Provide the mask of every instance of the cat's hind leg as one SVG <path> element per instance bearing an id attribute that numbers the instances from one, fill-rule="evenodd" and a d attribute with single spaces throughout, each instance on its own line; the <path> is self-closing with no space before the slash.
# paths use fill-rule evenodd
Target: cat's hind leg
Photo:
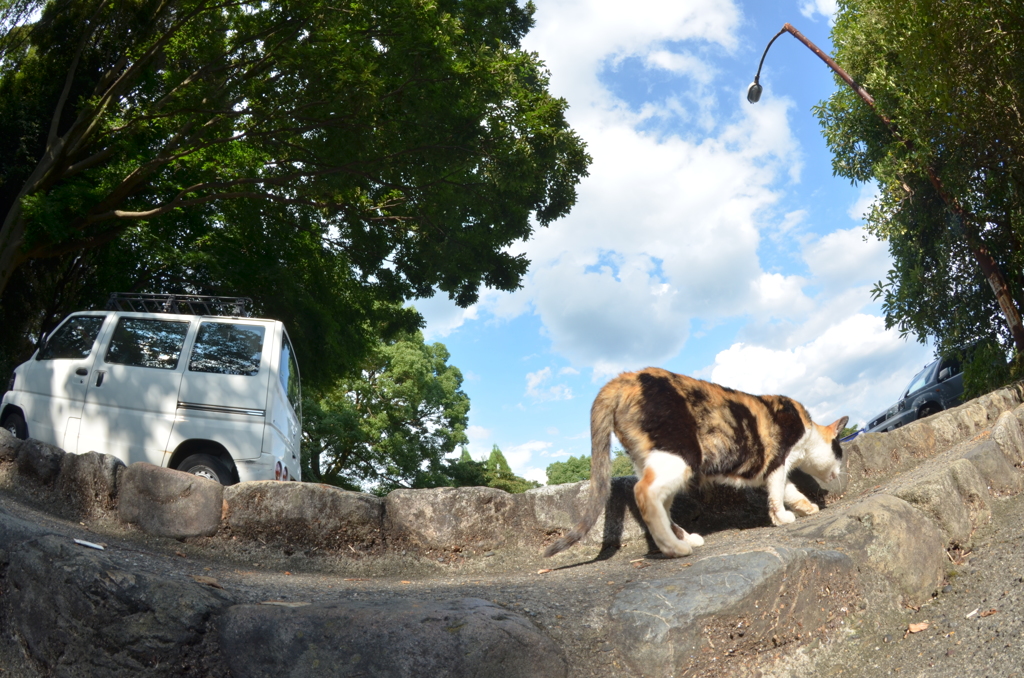
<path id="1" fill-rule="evenodd" d="M 784 502 L 796 515 L 805 516 L 819 512 L 819 507 L 815 503 L 811 501 L 802 493 L 796 487 L 792 482 L 787 481 L 784 496 Z"/>
<path id="2" fill-rule="evenodd" d="M 690 555 L 695 544 L 685 538 L 689 535 L 679 539 L 667 508 L 677 493 L 688 485 L 692 472 L 688 464 L 677 455 L 652 450 L 644 459 L 642 475 L 634 487 L 634 494 L 640 511 L 654 541 L 664 555 L 672 557 L 678 557 Z"/>
<path id="3" fill-rule="evenodd" d="M 796 515 L 785 508 L 785 502 L 788 480 L 786 467 L 783 465 L 770 473 L 766 480 L 766 487 L 768 494 L 768 506 L 770 519 L 774 525 L 781 525 L 795 522 Z"/>

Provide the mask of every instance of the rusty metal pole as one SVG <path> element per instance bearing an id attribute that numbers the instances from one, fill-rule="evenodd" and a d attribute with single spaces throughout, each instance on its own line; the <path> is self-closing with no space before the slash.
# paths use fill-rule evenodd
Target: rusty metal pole
<path id="1" fill-rule="evenodd" d="M 975 219 L 946 188 L 934 168 L 929 166 L 925 170 L 931 184 L 951 212 L 958 217 L 964 229 L 965 239 L 984 276 L 990 285 L 1010 330 L 1018 353 L 1024 355 L 1024 324 L 999 265 L 984 243 Z M 910 150 L 912 142 L 901 137 L 893 122 L 885 115 L 877 111 L 873 97 L 832 59 L 792 25 L 787 22 L 766 46 L 753 82 L 748 89 L 747 99 L 751 103 L 756 103 L 760 98 L 762 87 L 758 81 L 767 51 L 778 37 L 788 32 L 812 51 L 858 95 L 883 121 L 893 136 Z"/>

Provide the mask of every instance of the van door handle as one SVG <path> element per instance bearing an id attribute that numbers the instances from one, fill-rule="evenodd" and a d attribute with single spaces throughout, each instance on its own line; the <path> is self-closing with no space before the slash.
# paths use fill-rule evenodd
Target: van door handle
<path id="1" fill-rule="evenodd" d="M 87 376 L 88 372 L 89 371 L 85 368 L 81 368 L 81 367 L 76 370 L 76 375 L 81 376 Z"/>
<path id="2" fill-rule="evenodd" d="M 97 371 L 96 386 L 96 387 L 100 387 L 102 384 L 104 379 L 105 373 L 105 371 Z"/>

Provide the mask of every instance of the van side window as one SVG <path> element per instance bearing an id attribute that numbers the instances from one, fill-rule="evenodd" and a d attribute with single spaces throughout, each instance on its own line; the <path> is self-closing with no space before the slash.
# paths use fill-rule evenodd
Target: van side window
<path id="1" fill-rule="evenodd" d="M 105 359 L 106 363 L 175 370 L 190 323 L 186 322 L 121 317 L 115 329 Z"/>
<path id="2" fill-rule="evenodd" d="M 280 376 L 282 385 L 295 412 L 301 418 L 301 396 L 299 374 L 293 350 L 290 343 L 286 337 L 282 347 L 280 366 Z"/>
<path id="3" fill-rule="evenodd" d="M 37 356 L 37 360 L 68 359 L 84 359 L 89 355 L 104 321 L 104 316 L 75 316 L 66 321 L 60 328 L 49 337 Z"/>
<path id="4" fill-rule="evenodd" d="M 189 361 L 188 371 L 231 375 L 254 376 L 259 372 L 265 333 L 265 326 L 216 322 L 203 322 L 200 326 Z"/>

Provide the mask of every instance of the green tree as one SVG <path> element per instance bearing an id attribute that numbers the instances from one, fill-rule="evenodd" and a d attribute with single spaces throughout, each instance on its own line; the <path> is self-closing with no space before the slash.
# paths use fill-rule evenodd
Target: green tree
<path id="1" fill-rule="evenodd" d="M 426 344 L 417 331 L 394 341 L 380 343 L 365 360 L 359 376 L 340 379 L 327 391 L 306 396 L 303 402 L 303 479 L 332 484 L 350 489 L 369 489 L 382 494 L 397 488 L 428 487 L 453 484 L 452 465 L 445 457 L 468 442 L 465 432 L 468 419 L 469 397 L 461 390 L 462 376 L 458 368 L 447 364 L 450 355 L 442 343 Z M 463 467 L 461 481 L 472 482 L 471 469 Z"/>
<path id="2" fill-rule="evenodd" d="M 227 272 L 214 259 L 243 241 L 290 276 L 303 265 L 290 248 L 315 251 L 321 260 L 304 283 L 321 295 L 334 294 L 355 308 L 345 316 L 374 320 L 366 308 L 442 291 L 464 306 L 475 301 L 480 285 L 516 289 L 529 262 L 508 247 L 567 212 L 590 159 L 564 119 L 565 102 L 548 94 L 546 72 L 536 56 L 519 47 L 532 22 L 533 5 L 509 0 L 357 0 L 340 5 L 322 0 L 275 0 L 271 2 L 204 0 L 0 0 L 0 298 L 3 332 L 31 338 L 44 328 L 47 312 L 83 291 L 106 295 L 96 284 L 129 281 L 129 289 L 149 291 L 217 291 L 260 274 L 240 265 Z M 343 281 L 342 289 L 315 287 L 321 274 Z M 313 331 L 329 313 L 305 323 Z M 22 350 L 7 336 L 4 351 Z M 21 314 L 26 292 L 31 313 Z"/>
<path id="3" fill-rule="evenodd" d="M 495 444 L 489 457 L 485 463 L 487 486 L 503 490 L 510 493 L 521 493 L 541 486 L 539 483 L 514 475 L 499 447 Z"/>
<path id="4" fill-rule="evenodd" d="M 1019 56 L 1024 48 L 1024 14 L 1016 4 L 990 0 L 910 0 L 896 4 L 882 0 L 842 0 L 832 33 L 836 60 L 876 98 L 873 110 L 844 85 L 816 109 L 833 155 L 834 172 L 855 181 L 877 180 L 880 195 L 868 219 L 867 230 L 889 243 L 894 267 L 873 292 L 882 299 L 887 325 L 923 340 L 934 338 L 939 354 L 960 353 L 980 341 L 995 341 L 1007 347 L 1014 338 L 1005 319 L 1024 303 L 1024 125 L 1020 124 L 1024 79 Z M 993 294 L 1000 281 L 981 271 L 986 257 L 992 258 L 1011 292 L 1001 305 Z"/>
<path id="5" fill-rule="evenodd" d="M 548 485 L 553 485 L 577 482 L 590 479 L 591 471 L 591 460 L 589 456 L 582 455 L 578 457 L 570 456 L 565 462 L 554 462 L 546 468 Z M 614 449 L 611 472 L 612 477 L 627 476 L 635 475 L 631 459 L 620 447 L 619 449 Z"/>

